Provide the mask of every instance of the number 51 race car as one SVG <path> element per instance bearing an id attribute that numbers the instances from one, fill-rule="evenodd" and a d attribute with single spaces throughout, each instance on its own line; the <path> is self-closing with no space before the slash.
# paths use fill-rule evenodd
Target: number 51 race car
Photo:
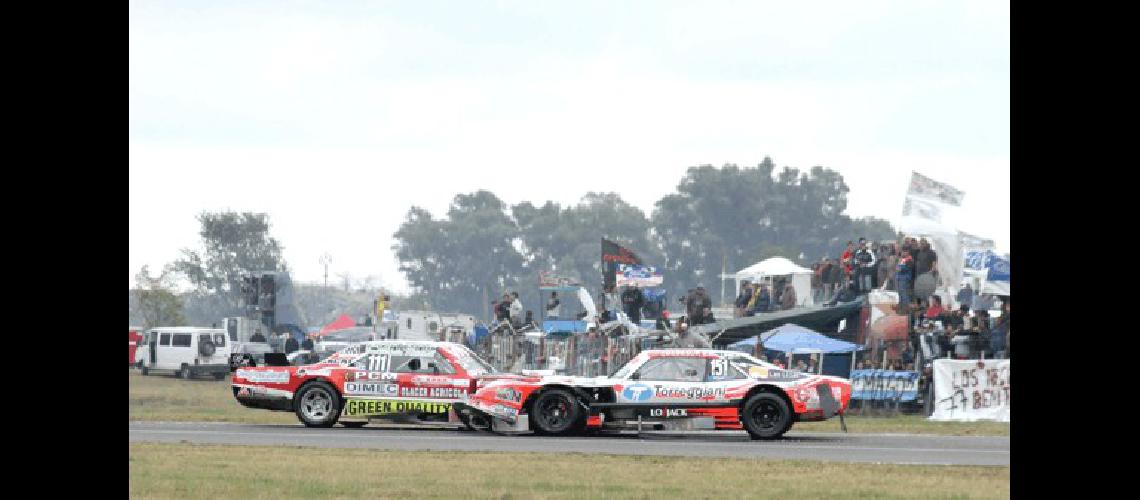
<path id="1" fill-rule="evenodd" d="M 487 383 L 463 401 L 454 404 L 456 411 L 467 419 L 480 415 L 491 421 L 493 430 L 515 432 L 533 430 L 536 434 L 562 435 L 591 430 L 646 428 L 654 430 L 746 430 L 753 439 L 771 439 L 781 437 L 797 421 L 825 421 L 847 409 L 851 394 L 851 382 L 838 377 L 804 374 L 782 369 L 741 352 L 717 350 L 668 349 L 643 351 L 610 377 L 585 378 L 561 376 L 532 377 L 498 380 Z"/>

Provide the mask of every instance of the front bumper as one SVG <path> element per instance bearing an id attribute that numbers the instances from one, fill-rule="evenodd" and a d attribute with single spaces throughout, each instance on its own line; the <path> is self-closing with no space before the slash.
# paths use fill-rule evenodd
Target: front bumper
<path id="1" fill-rule="evenodd" d="M 453 404 L 453 409 L 456 414 L 465 416 L 469 419 L 476 417 L 482 417 L 491 423 L 492 432 L 515 433 L 530 432 L 529 416 L 525 414 L 519 414 L 517 410 L 501 404 L 490 405 L 477 401 L 470 400 L 466 402 L 457 402 Z"/>

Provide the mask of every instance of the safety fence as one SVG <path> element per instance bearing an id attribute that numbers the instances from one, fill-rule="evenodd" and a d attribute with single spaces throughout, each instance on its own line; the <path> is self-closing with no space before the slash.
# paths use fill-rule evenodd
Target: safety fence
<path id="1" fill-rule="evenodd" d="M 519 333 L 507 331 L 503 332 L 493 332 L 479 340 L 474 349 L 480 356 L 501 371 L 518 373 L 524 370 L 549 370 L 557 374 L 592 377 L 612 374 L 644 349 L 656 347 L 655 338 L 642 335 L 629 335 L 617 337 L 580 335 L 562 337 L 545 335 L 538 332 Z"/>

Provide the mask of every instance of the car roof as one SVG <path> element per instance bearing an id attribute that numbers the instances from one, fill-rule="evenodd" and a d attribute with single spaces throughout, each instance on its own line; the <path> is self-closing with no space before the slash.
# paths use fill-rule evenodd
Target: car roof
<path id="1" fill-rule="evenodd" d="M 215 333 L 224 334 L 226 330 L 218 328 L 192 327 L 154 327 L 147 331 L 151 331 L 169 333 Z"/>

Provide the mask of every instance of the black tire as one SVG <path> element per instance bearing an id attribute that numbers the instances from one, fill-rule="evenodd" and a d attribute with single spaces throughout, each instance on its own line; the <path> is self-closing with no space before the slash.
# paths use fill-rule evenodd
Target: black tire
<path id="1" fill-rule="evenodd" d="M 300 421 L 308 427 L 320 427 L 327 428 L 335 425 L 341 412 L 340 397 L 334 388 L 325 382 L 316 382 L 305 385 L 297 393 L 294 399 L 294 410 Z"/>
<path id="2" fill-rule="evenodd" d="M 351 428 L 360 428 L 365 426 L 369 422 L 365 421 L 343 421 L 339 423 L 344 427 Z"/>
<path id="3" fill-rule="evenodd" d="M 186 380 L 191 380 L 192 376 L 191 372 L 188 366 L 183 365 L 177 373 L 177 377 Z"/>
<path id="4" fill-rule="evenodd" d="M 781 437 L 791 426 L 794 419 L 788 404 L 783 398 L 776 394 L 765 392 L 760 392 L 754 394 L 746 400 L 741 417 L 741 422 L 752 439 L 775 439 Z"/>
<path id="5" fill-rule="evenodd" d="M 215 380 L 224 380 L 227 374 L 223 373 L 213 373 L 213 376 Z"/>
<path id="6" fill-rule="evenodd" d="M 529 412 L 532 428 L 536 434 L 545 435 L 569 435 L 578 433 L 585 425 L 585 413 L 574 395 L 563 389 L 549 389 L 541 393 L 531 404 Z"/>

